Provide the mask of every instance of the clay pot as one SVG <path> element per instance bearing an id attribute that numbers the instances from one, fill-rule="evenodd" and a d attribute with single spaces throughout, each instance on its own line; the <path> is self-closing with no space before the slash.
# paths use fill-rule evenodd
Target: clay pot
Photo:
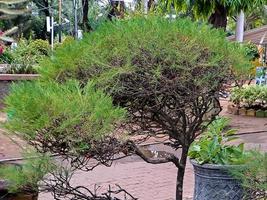
<path id="1" fill-rule="evenodd" d="M 244 108 L 240 108 L 239 111 L 239 115 L 245 116 L 247 112 L 248 111 Z"/>
<path id="2" fill-rule="evenodd" d="M 257 112 L 253 109 L 248 109 L 246 115 L 249 116 L 255 117 L 256 113 Z"/>

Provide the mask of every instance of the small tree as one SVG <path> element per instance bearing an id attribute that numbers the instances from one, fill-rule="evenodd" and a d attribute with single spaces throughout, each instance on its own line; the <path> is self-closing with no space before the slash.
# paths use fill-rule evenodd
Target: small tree
<path id="1" fill-rule="evenodd" d="M 121 143 L 110 147 L 112 142 L 107 145 L 98 145 L 100 152 L 110 152 L 113 148 L 113 153 L 123 152 L 128 155 L 135 153 L 148 162 L 155 164 L 173 162 L 178 169 L 176 200 L 182 200 L 183 182 L 188 151 L 190 145 L 205 127 L 208 123 L 212 122 L 215 116 L 219 114 L 220 108 L 218 92 L 232 76 L 233 71 L 236 75 L 244 73 L 250 67 L 249 62 L 245 59 L 243 50 L 240 46 L 228 43 L 223 32 L 212 30 L 207 25 L 200 25 L 187 20 L 178 20 L 172 21 L 159 17 L 150 17 L 145 18 L 135 18 L 128 20 L 118 21 L 106 23 L 95 32 L 87 36 L 84 40 L 67 45 L 57 51 L 54 58 L 44 61 L 40 70 L 44 86 L 50 80 L 56 81 L 60 85 L 68 85 L 68 79 L 78 79 L 80 84 L 73 88 L 85 87 L 73 100 L 67 101 L 70 96 L 60 92 L 56 95 L 52 95 L 56 102 L 61 99 L 57 106 L 62 105 L 65 109 L 56 107 L 52 110 L 59 116 L 54 118 L 45 126 L 37 127 L 39 131 L 39 136 L 32 138 L 39 144 L 45 141 L 47 134 L 52 140 L 48 147 L 53 151 L 65 155 L 65 145 L 69 153 L 69 146 L 83 146 L 87 152 L 87 148 L 92 147 L 92 135 L 84 138 L 85 132 L 95 133 L 86 128 L 83 132 L 83 123 L 90 125 L 91 119 L 87 117 L 87 113 L 94 113 L 89 108 L 94 105 L 90 103 L 90 95 L 84 98 L 80 107 L 80 99 L 87 90 L 89 81 L 90 88 L 97 88 L 111 96 L 113 104 L 124 108 L 127 112 L 127 120 L 122 122 L 117 130 L 118 136 L 126 131 L 131 135 L 141 135 L 141 138 L 155 137 L 159 135 L 168 137 L 169 141 L 163 144 L 170 146 L 176 150 L 181 149 L 181 156 L 180 158 L 169 152 L 154 153 L 142 148 L 133 139 Z M 28 124 L 35 127 L 29 132 L 33 133 L 36 128 L 36 113 L 42 116 L 43 112 L 47 114 L 40 122 L 50 117 L 50 95 L 39 104 L 30 103 L 37 97 L 31 95 L 25 99 L 24 92 L 19 92 L 24 98 L 18 98 L 20 95 L 11 96 L 8 104 L 10 109 L 15 111 L 24 109 L 25 104 L 37 105 L 37 109 L 29 105 L 33 118 L 24 117 L 26 113 L 21 112 L 20 118 L 14 118 L 15 125 L 10 121 L 10 127 L 23 127 L 20 131 L 24 132 L 29 129 Z M 103 159 L 92 153 L 86 154 L 75 151 L 74 158 L 94 157 L 100 160 Z M 79 120 L 71 115 L 65 119 L 66 116 L 62 115 L 64 109 L 69 110 L 77 114 Z M 106 127 L 101 121 L 94 121 L 97 125 L 96 133 Z M 97 113 L 101 116 L 108 116 L 105 110 L 99 108 Z M 104 129 L 100 134 L 102 139 L 107 138 L 105 132 L 110 132 L 110 129 Z M 50 86 L 42 87 L 43 94 L 48 94 Z M 23 99 L 20 106 L 16 105 L 17 99 Z M 44 104 L 44 108 L 38 113 L 39 106 Z M 114 123 L 116 120 L 108 120 L 109 124 Z M 101 106 L 106 107 L 104 101 Z M 41 146 L 45 150 L 48 146 Z M 57 125 L 61 128 L 54 129 Z M 70 127 L 66 122 L 71 123 Z"/>

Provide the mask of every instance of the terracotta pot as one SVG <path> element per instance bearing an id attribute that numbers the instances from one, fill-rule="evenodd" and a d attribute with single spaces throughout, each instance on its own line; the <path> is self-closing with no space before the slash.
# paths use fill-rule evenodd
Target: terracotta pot
<path id="1" fill-rule="evenodd" d="M 244 108 L 240 108 L 239 111 L 239 115 L 245 116 L 247 112 L 248 111 Z"/>
<path id="2" fill-rule="evenodd" d="M 255 111 L 254 109 L 248 109 L 246 114 L 247 116 L 251 116 L 255 117 L 256 112 Z"/>

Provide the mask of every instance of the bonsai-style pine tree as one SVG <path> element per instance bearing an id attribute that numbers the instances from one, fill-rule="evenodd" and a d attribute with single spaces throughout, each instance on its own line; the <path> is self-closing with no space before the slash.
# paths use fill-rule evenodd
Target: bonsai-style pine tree
<path id="1" fill-rule="evenodd" d="M 178 168 L 176 200 L 182 200 L 183 182 L 188 152 L 190 145 L 201 132 L 221 111 L 218 94 L 225 83 L 229 83 L 233 77 L 237 77 L 249 70 L 250 65 L 244 55 L 244 50 L 237 44 L 227 42 L 223 33 L 217 30 L 212 30 L 207 26 L 180 19 L 176 20 L 170 20 L 156 16 L 151 16 L 146 18 L 136 17 L 130 19 L 105 23 L 97 30 L 80 41 L 65 45 L 56 52 L 53 59 L 44 61 L 40 70 L 42 88 L 35 88 L 30 84 L 26 85 L 24 90 L 20 91 L 21 85 L 7 99 L 7 110 L 14 113 L 7 128 L 27 134 L 27 140 L 41 151 L 48 151 L 62 155 L 67 155 L 74 167 L 85 169 L 87 164 L 79 160 L 94 158 L 104 164 L 113 159 L 116 153 L 122 152 L 127 155 L 136 154 L 149 163 L 156 164 L 171 162 Z M 141 148 L 134 138 L 140 140 L 159 136 L 169 139 L 163 144 L 169 146 L 178 151 L 180 156 L 169 152 L 151 152 L 147 149 Z M 76 79 L 79 84 L 69 85 L 69 79 Z M 120 140 L 120 136 L 124 137 L 125 133 L 129 135 L 127 140 Z M 101 95 L 96 98 L 94 91 L 100 91 Z M 61 89 L 53 89 L 55 83 Z M 69 88 L 73 95 L 69 94 L 65 87 Z M 125 120 L 115 120 L 123 116 Z M 106 97 L 110 101 L 103 101 Z"/>

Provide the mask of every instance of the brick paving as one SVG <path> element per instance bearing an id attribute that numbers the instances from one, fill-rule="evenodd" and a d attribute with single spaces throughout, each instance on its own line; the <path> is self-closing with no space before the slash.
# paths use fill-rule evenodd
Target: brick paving
<path id="1" fill-rule="evenodd" d="M 73 183 L 76 184 L 81 184 L 90 188 L 94 188 L 95 184 L 101 186 L 99 192 L 106 190 L 109 185 L 119 184 L 122 187 L 141 200 L 173 200 L 175 195 L 176 174 L 177 170 L 174 165 L 169 163 L 167 164 L 154 165 L 143 162 L 141 159 L 134 156 L 129 158 L 119 161 L 109 168 L 102 166 L 97 167 L 94 171 L 86 173 L 80 171 L 74 176 Z M 232 118 L 231 127 L 239 129 L 239 133 L 253 132 L 258 131 L 266 131 L 265 132 L 241 135 L 237 143 L 242 142 L 246 142 L 246 148 L 251 148 L 260 147 L 262 151 L 266 151 L 267 153 L 267 119 L 254 118 L 239 116 L 228 115 L 224 110 L 221 114 Z M 11 145 L 11 142 L 4 135 L 0 133 L 0 155 L 9 153 L 5 158 L 19 155 L 20 149 L 15 145 Z M 194 179 L 192 165 L 188 162 L 186 169 L 185 179 L 184 194 L 185 199 L 192 199 L 194 186 Z M 53 198 L 48 194 L 41 194 L 38 200 L 52 200 Z M 162 149 L 161 145 L 156 145 L 152 148 Z M 226 102 L 222 102 L 223 107 L 226 107 Z"/>

